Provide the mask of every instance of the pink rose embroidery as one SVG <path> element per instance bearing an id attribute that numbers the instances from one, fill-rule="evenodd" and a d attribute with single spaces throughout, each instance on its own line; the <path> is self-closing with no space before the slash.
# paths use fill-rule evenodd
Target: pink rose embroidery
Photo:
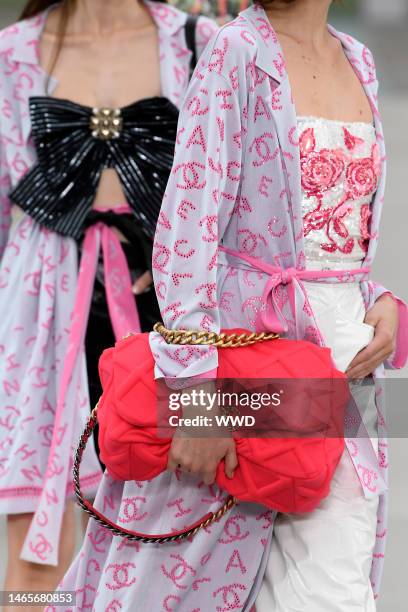
<path id="1" fill-rule="evenodd" d="M 337 183 L 344 169 L 343 153 L 333 150 L 323 149 L 319 151 L 311 151 L 306 156 L 301 158 L 301 170 L 302 176 L 301 181 L 304 191 L 310 196 L 317 196 L 334 187 Z"/>
<path id="2" fill-rule="evenodd" d="M 320 151 L 316 151 L 316 142 L 314 128 L 306 128 L 300 136 L 299 142 L 301 161 L 301 182 L 303 190 L 310 196 L 316 196 L 320 200 L 323 193 L 336 185 L 344 169 L 344 153 L 340 150 L 321 149 Z"/>
<path id="3" fill-rule="evenodd" d="M 369 195 L 375 190 L 377 183 L 377 175 L 372 158 L 362 158 L 349 163 L 346 173 L 346 186 L 347 196 L 352 199 L 357 199 Z"/>
<path id="4" fill-rule="evenodd" d="M 340 149 L 326 149 L 317 150 L 314 128 L 306 128 L 301 134 L 299 139 L 301 170 L 301 181 L 302 189 L 308 197 L 314 196 L 318 201 L 316 207 L 303 216 L 304 237 L 314 231 L 324 230 L 328 240 L 320 245 L 322 250 L 328 252 L 338 251 L 349 254 L 353 251 L 356 241 L 349 233 L 347 218 L 353 211 L 353 200 L 372 195 L 376 188 L 381 166 L 378 145 L 373 144 L 370 157 L 352 159 L 352 154 Z M 358 239 L 358 243 L 363 251 L 367 252 L 368 243 L 370 238 L 369 227 L 369 221 L 371 213 L 369 204 L 364 204 L 361 209 L 360 226 L 361 235 Z M 364 140 L 354 135 L 347 129 L 343 127 L 343 138 L 346 149 L 355 154 L 358 148 L 364 144 Z M 336 206 L 325 205 L 325 194 L 341 183 L 343 183 L 343 194 Z"/>

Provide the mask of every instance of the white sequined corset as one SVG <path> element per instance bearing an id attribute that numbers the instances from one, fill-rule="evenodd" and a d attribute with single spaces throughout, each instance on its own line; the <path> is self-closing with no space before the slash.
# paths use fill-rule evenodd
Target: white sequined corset
<path id="1" fill-rule="evenodd" d="M 374 127 L 367 123 L 348 123 L 312 117 L 298 117 L 298 129 L 300 138 L 302 209 L 307 267 L 315 269 L 338 267 L 344 267 L 345 262 L 359 262 L 365 257 L 369 236 L 370 204 L 377 187 L 380 165 Z"/>

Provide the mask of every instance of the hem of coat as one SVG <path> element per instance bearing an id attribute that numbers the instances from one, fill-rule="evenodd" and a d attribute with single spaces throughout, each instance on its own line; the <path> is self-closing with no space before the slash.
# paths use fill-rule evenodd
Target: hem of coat
<path id="1" fill-rule="evenodd" d="M 269 558 L 272 543 L 273 529 L 273 525 L 269 528 L 268 540 L 265 545 L 264 551 L 258 571 L 255 577 L 253 585 L 246 601 L 243 608 L 242 607 L 242 612 L 253 612 L 254 607 L 256 611 L 256 600 L 260 590 L 266 569 Z M 276 517 L 276 513 L 273 519 L 274 521 Z"/>
<path id="2" fill-rule="evenodd" d="M 36 511 L 42 492 L 42 486 L 19 486 L 0 490 L 0 514 L 10 514 L 33 513 Z M 81 488 L 91 499 L 95 496 L 103 475 L 101 471 L 82 476 L 81 479 Z M 67 484 L 66 499 L 74 499 L 75 495 L 73 481 Z"/>

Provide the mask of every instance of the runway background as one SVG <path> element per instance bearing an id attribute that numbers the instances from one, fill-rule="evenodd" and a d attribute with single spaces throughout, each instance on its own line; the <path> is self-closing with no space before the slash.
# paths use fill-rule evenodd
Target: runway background
<path id="1" fill-rule="evenodd" d="M 387 187 L 382 224 L 382 234 L 372 276 L 408 302 L 408 244 L 408 203 L 407 199 L 408 159 L 408 0 L 346 0 L 343 6 L 335 8 L 331 21 L 337 27 L 350 33 L 366 43 L 374 54 L 381 86 L 380 101 L 388 153 L 388 168 Z M 382 593 L 377 612 L 407 612 L 407 582 L 406 552 L 408 541 L 408 437 L 390 440 L 391 463 L 390 478 L 390 496 L 391 500 L 388 547 Z M 23 3 L 21 0 L 0 0 L 0 29 L 15 20 Z M 0 517 L 0 585 L 3 581 L 6 556 L 6 536 L 4 519 Z M 408 410 L 407 399 L 398 404 L 388 407 L 389 421 L 399 412 L 406 414 Z M 403 379 L 407 390 L 403 397 L 408 397 L 408 367 L 404 370 L 390 374 Z M 232 12 L 240 2 L 232 1 L 227 4 L 228 12 Z M 191 7 L 198 7 L 197 0 L 181 0 Z M 212 3 L 213 10 L 218 10 L 221 3 Z M 207 1 L 205 9 L 211 5 Z M 408 433 L 408 425 L 404 431 Z"/>

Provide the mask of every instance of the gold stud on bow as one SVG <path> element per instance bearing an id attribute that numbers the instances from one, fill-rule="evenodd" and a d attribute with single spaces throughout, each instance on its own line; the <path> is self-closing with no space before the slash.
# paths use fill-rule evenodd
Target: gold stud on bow
<path id="1" fill-rule="evenodd" d="M 98 138 L 102 140 L 108 140 L 119 137 L 123 122 L 120 109 L 104 108 L 94 108 L 90 121 L 90 128 L 92 131 L 92 135 L 94 138 Z"/>

